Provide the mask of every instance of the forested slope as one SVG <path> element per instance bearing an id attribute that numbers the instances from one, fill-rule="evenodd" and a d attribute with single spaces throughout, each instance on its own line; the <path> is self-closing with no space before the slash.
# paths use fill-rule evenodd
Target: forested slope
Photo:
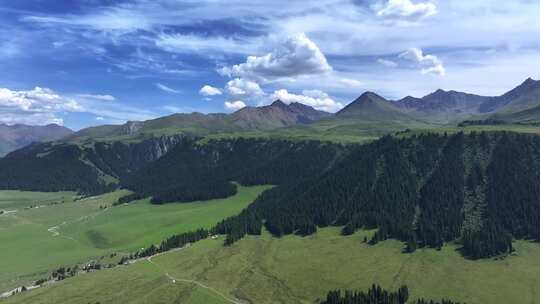
<path id="1" fill-rule="evenodd" d="M 281 185 L 292 184 L 299 180 L 312 176 L 316 176 L 326 171 L 347 148 L 340 145 L 315 141 L 296 142 L 283 140 L 276 140 L 235 138 L 223 140 L 212 140 L 202 143 L 180 143 L 164 157 L 148 165 L 125 179 L 124 186 L 129 189 L 134 191 L 141 197 L 152 196 L 155 203 L 163 203 L 175 201 L 188 201 L 209 199 L 229 196 L 236 192 L 236 187 L 232 182 L 237 182 L 243 185 L 255 185 L 268 184 Z"/>
<path id="2" fill-rule="evenodd" d="M 424 134 L 403 138 L 386 136 L 369 144 L 346 146 L 315 141 L 296 141 L 238 138 L 207 140 L 190 137 L 161 137 L 137 143 L 95 143 L 91 146 L 40 144 L 17 151 L 0 160 L 0 188 L 50 191 L 77 190 L 83 193 L 96 193 L 123 186 L 135 192 L 134 198 L 151 196 L 154 203 L 202 200 L 229 196 L 236 192 L 235 182 L 245 185 L 270 184 L 279 186 L 266 192 L 238 216 L 227 219 L 215 227 L 214 232 L 229 234 L 225 243 L 229 244 L 248 234 L 260 234 L 263 225 L 275 236 L 289 234 L 310 235 L 320 227 L 332 225 L 343 226 L 343 234 L 350 234 L 361 228 L 378 228 L 377 232 L 369 242 L 373 244 L 388 238 L 398 238 L 406 243 L 404 250 L 410 253 L 419 247 L 440 248 L 445 242 L 462 242 L 464 255 L 474 258 L 482 258 L 512 252 L 512 238 L 540 240 L 540 136 L 513 133 L 476 133 L 466 134 L 460 133 L 452 135 Z"/>
<path id="3" fill-rule="evenodd" d="M 318 227 L 333 225 L 344 226 L 342 234 L 350 234 L 360 228 L 378 228 L 378 232 L 369 242 L 373 244 L 388 238 L 397 238 L 407 243 L 405 251 L 413 251 L 418 247 L 440 248 L 445 242 L 458 241 L 463 242 L 463 253 L 472 258 L 482 258 L 512 252 L 512 238 L 540 239 L 540 137 L 509 133 L 473 133 L 467 136 L 461 133 L 449 136 L 430 134 L 403 139 L 385 137 L 378 141 L 357 148 L 347 157 L 324 174 L 279 187 L 265 193 L 253 204 L 238 216 L 225 220 L 216 227 L 216 232 L 229 234 L 226 243 L 231 243 L 247 234 L 260 234 L 263 223 L 270 232 L 277 236 L 293 233 L 307 235 L 314 233 Z"/>
<path id="4" fill-rule="evenodd" d="M 106 192 L 118 188 L 120 180 L 140 168 L 145 164 L 161 157 L 177 144 L 183 141 L 194 142 L 195 139 L 182 136 L 165 136 L 133 143 L 125 142 L 114 142 L 110 143 L 96 142 L 84 145 L 65 143 L 44 143 L 34 144 L 19 150 L 15 151 L 0 159 L 0 189 L 26 190 L 37 191 L 78 191 L 83 194 L 94 194 Z"/>

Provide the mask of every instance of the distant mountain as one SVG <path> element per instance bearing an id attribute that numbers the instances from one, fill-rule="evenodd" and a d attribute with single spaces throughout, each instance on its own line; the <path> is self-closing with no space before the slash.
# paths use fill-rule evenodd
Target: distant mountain
<path id="1" fill-rule="evenodd" d="M 206 114 L 194 112 L 196 113 L 179 113 L 150 120 L 144 121 L 130 121 L 122 125 L 106 125 L 82 129 L 66 139 L 71 141 L 92 140 L 117 140 L 138 137 L 169 135 L 183 133 L 187 133 L 199 135 L 207 135 L 213 133 L 228 132 L 241 130 L 240 128 L 232 124 L 227 114 Z"/>
<path id="2" fill-rule="evenodd" d="M 500 96 L 491 98 L 480 106 L 480 112 L 489 112 L 510 113 L 517 112 L 540 106 L 540 81 L 533 80 L 532 78 L 529 78 L 520 85 L 506 93 Z"/>
<path id="3" fill-rule="evenodd" d="M 435 122 L 450 122 L 463 119 L 472 115 L 478 114 L 480 105 L 487 101 L 490 97 L 476 95 L 455 91 L 447 91 L 440 89 L 421 98 L 417 98 L 408 96 L 400 100 L 394 101 L 393 104 L 411 115 Z"/>
<path id="4" fill-rule="evenodd" d="M 246 107 L 231 114 L 218 113 L 214 114 L 190 113 L 180 113 L 145 121 L 131 121 L 121 125 L 108 125 L 86 128 L 66 138 L 72 141 L 103 139 L 114 140 L 138 137 L 169 135 L 181 133 L 187 133 L 201 136 L 218 133 L 258 130 L 269 130 L 292 125 L 309 123 L 331 115 L 330 113 L 318 111 L 309 106 L 297 103 L 286 104 L 278 100 L 270 105 L 258 107 Z"/>
<path id="5" fill-rule="evenodd" d="M 531 110 L 540 106 L 540 82 L 529 78 L 519 86 L 500 96 L 489 97 L 471 94 L 455 91 L 438 90 L 421 98 L 408 96 L 392 103 L 404 111 L 416 117 L 434 122 L 449 123 L 466 119 L 470 117 L 485 117 L 501 119 L 511 114 L 511 120 L 515 122 L 526 118 L 529 120 L 537 116 L 535 113 L 540 111 Z M 524 112 L 518 115 L 517 112 Z"/>
<path id="6" fill-rule="evenodd" d="M 33 142 L 39 142 L 55 140 L 62 138 L 74 132 L 67 128 L 54 124 L 43 126 L 32 126 L 20 124 L 12 125 L 0 124 L 0 156 L 3 156 L 10 152 L 25 146 Z"/>
<path id="7" fill-rule="evenodd" d="M 372 92 L 366 92 L 344 108 L 335 114 L 337 118 L 350 118 L 367 121 L 400 121 L 412 120 L 413 118 L 389 101 L 382 97 Z"/>
<path id="8" fill-rule="evenodd" d="M 299 103 L 284 104 L 281 100 L 276 100 L 271 105 L 259 107 L 246 107 L 237 111 L 231 115 L 231 117 L 233 124 L 245 129 L 267 130 L 299 124 L 311 123 L 320 119 L 331 116 L 331 114 L 326 112 L 316 110 L 312 107 Z"/>

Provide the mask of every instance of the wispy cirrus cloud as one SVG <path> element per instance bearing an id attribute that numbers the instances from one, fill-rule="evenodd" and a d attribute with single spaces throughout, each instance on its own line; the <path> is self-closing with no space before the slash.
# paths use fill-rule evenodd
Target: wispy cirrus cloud
<path id="1" fill-rule="evenodd" d="M 378 58 L 377 61 L 380 64 L 387 67 L 393 68 L 398 66 L 399 64 L 394 61 L 386 59 Z"/>
<path id="2" fill-rule="evenodd" d="M 78 97 L 92 99 L 96 100 L 109 101 L 115 101 L 116 99 L 114 96 L 110 95 L 89 94 L 77 94 Z"/>
<path id="3" fill-rule="evenodd" d="M 540 4 L 534 1 L 390 0 L 326 0 L 307 2 L 281 0 L 258 2 L 244 0 L 206 1 L 135 0 L 131 1 L 92 1 L 92 5 L 78 4 L 73 8 L 53 9 L 54 5 L 36 6 L 34 10 L 16 10 L 18 1 L 7 1 L 0 5 L 0 82 L 3 87 L 29 88 L 40 82 L 59 90 L 108 92 L 118 98 L 109 102 L 73 95 L 68 96 L 83 106 L 97 110 L 98 106 L 106 104 L 112 115 L 118 105 L 133 106 L 130 117 L 148 117 L 160 112 L 163 105 L 169 102 L 155 97 L 156 83 L 177 85 L 169 88 L 183 91 L 184 96 L 177 106 L 183 109 L 202 107 L 209 111 L 223 110 L 222 102 L 200 102 L 200 84 L 209 83 L 227 95 L 219 98 L 255 105 L 270 99 L 274 92 L 283 89 L 289 94 L 304 96 L 304 90 L 321 90 L 333 100 L 344 103 L 353 99 L 365 90 L 375 90 L 393 97 L 415 94 L 422 95 L 438 87 L 484 92 L 500 92 L 527 77 L 539 77 L 540 63 L 533 56 L 540 48 L 536 35 L 540 30 L 538 19 Z M 226 84 L 236 78 L 256 83 L 263 93 L 256 98 L 230 94 Z M 480 72 L 505 75 L 501 80 L 486 79 Z M 227 73 L 215 73 L 221 67 L 227 67 Z M 129 94 L 133 94 L 133 100 L 120 100 Z M 417 50 L 403 55 L 413 45 Z M 292 39 L 302 32 L 306 37 Z M 445 77 L 427 77 L 427 75 L 445 75 Z M 103 114 L 108 123 L 113 119 Z M 149 108 L 151 113 L 139 111 Z"/>
<path id="4" fill-rule="evenodd" d="M 179 94 L 183 93 L 182 92 L 181 90 L 175 89 L 168 86 L 160 83 L 156 83 L 156 87 L 161 90 L 168 93 Z"/>

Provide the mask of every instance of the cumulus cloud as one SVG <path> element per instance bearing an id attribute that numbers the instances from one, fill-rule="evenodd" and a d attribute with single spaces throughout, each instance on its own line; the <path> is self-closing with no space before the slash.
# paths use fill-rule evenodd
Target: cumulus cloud
<path id="1" fill-rule="evenodd" d="M 182 91 L 175 89 L 174 89 L 170 87 L 160 83 L 156 83 L 156 87 L 161 90 L 168 93 L 178 94 L 182 93 Z"/>
<path id="2" fill-rule="evenodd" d="M 47 88 L 36 87 L 32 90 L 26 91 L 15 91 L 5 88 L 0 88 L 0 107 L 5 108 L 17 109 L 22 111 L 31 112 L 52 112 L 69 111 L 73 112 L 82 110 L 82 107 L 74 100 L 61 96 L 52 90 Z"/>
<path id="3" fill-rule="evenodd" d="M 225 88 L 230 95 L 235 96 L 241 96 L 254 97 L 264 95 L 263 91 L 257 83 L 252 81 L 241 78 L 235 78 L 227 83 Z"/>
<path id="4" fill-rule="evenodd" d="M 203 96 L 210 96 L 221 95 L 222 93 L 223 92 L 219 89 L 215 87 L 209 85 L 205 85 L 199 90 L 199 94 Z"/>
<path id="5" fill-rule="evenodd" d="M 422 50 L 418 48 L 410 48 L 410 49 L 400 54 L 399 57 L 407 60 L 415 62 L 422 66 L 421 72 L 424 74 L 433 74 L 443 76 L 446 74 L 446 71 L 441 60 L 437 56 L 428 54 L 424 54 Z"/>
<path id="6" fill-rule="evenodd" d="M 243 108 L 247 106 L 246 105 L 243 101 L 238 100 L 236 101 L 230 101 L 232 102 L 226 101 L 224 104 L 225 108 L 228 110 L 235 111 Z"/>
<path id="7" fill-rule="evenodd" d="M 116 99 L 114 96 L 110 95 L 106 95 L 88 94 L 79 94 L 76 96 L 83 98 L 93 99 L 97 100 L 108 101 L 115 101 Z"/>
<path id="8" fill-rule="evenodd" d="M 378 63 L 387 67 L 393 68 L 398 66 L 398 63 L 394 62 L 395 61 L 380 58 L 376 60 Z"/>
<path id="9" fill-rule="evenodd" d="M 312 107 L 318 110 L 330 112 L 335 112 L 344 107 L 343 105 L 329 97 L 329 95 L 319 90 L 306 90 L 302 91 L 302 95 L 299 95 L 290 93 L 285 89 L 281 89 L 274 92 L 272 96 L 273 99 L 278 99 L 288 104 L 295 102 L 304 104 Z"/>
<path id="10" fill-rule="evenodd" d="M 303 32 L 287 39 L 281 48 L 262 56 L 249 56 L 245 62 L 231 67 L 226 67 L 219 70 L 220 73 L 232 77 L 240 77 L 250 79 L 255 79 L 265 81 L 299 76 L 304 75 L 312 75 L 324 73 L 333 69 L 328 63 L 326 58 L 317 45 L 307 37 Z"/>
<path id="11" fill-rule="evenodd" d="M 62 112 L 78 112 L 83 111 L 83 107 L 75 100 L 61 96 L 52 90 L 47 88 L 35 87 L 34 89 L 26 91 L 15 91 L 5 88 L 0 88 L 0 110 L 2 113 L 1 121 L 8 124 L 15 123 L 46 124 L 50 123 L 63 124 L 63 120 L 55 115 Z"/>
<path id="12" fill-rule="evenodd" d="M 99 116 L 95 118 L 97 121 L 102 121 L 106 118 Z"/>
<path id="13" fill-rule="evenodd" d="M 420 19 L 431 16 L 437 14 L 437 9 L 436 5 L 430 2 L 424 2 L 414 3 L 410 0 L 388 0 L 387 4 L 378 7 L 377 12 L 377 16 L 381 17 L 394 18 L 409 18 Z"/>

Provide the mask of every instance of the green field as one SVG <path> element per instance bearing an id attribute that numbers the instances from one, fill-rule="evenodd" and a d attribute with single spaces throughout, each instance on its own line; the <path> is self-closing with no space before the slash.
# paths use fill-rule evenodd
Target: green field
<path id="1" fill-rule="evenodd" d="M 144 260 L 134 264 L 87 274 L 10 298 L 4 303 L 224 303 L 244 302 L 255 303 L 313 303 L 330 289 L 343 288 L 367 288 L 373 283 L 378 283 L 387 288 L 394 289 L 405 283 L 409 286 L 413 297 L 441 298 L 446 297 L 472 304 L 539 303 L 540 296 L 540 245 L 523 241 L 515 242 L 517 253 L 502 260 L 471 261 L 461 257 L 454 246 L 445 246 L 440 252 L 432 249 L 420 250 L 412 254 L 401 254 L 402 242 L 388 240 L 371 247 L 361 242 L 364 236 L 373 232 L 363 231 L 347 237 L 340 236 L 338 228 L 327 228 L 310 237 L 289 236 L 281 238 L 273 238 L 266 234 L 260 237 L 248 237 L 230 247 L 222 247 L 223 239 L 202 241 L 188 248 L 156 257 L 150 262 Z"/>
<path id="2" fill-rule="evenodd" d="M 202 227 L 209 227 L 225 217 L 236 214 L 250 203 L 269 186 L 239 187 L 238 194 L 229 198 L 200 202 L 152 205 L 147 199 L 130 204 L 104 209 L 100 207 L 109 206 L 128 192 L 120 191 L 81 200 L 73 201 L 74 193 L 40 193 L 9 191 L 0 191 L 0 209 L 15 211 L 0 215 L 0 242 L 2 246 L 0 253 L 0 288 L 2 292 L 21 284 L 27 284 L 39 278 L 48 276 L 49 272 L 61 266 L 69 266 L 115 252 L 133 251 L 149 244 L 156 243 L 171 235 Z M 42 204 L 42 207 L 29 209 L 25 207 Z M 63 200 L 65 203 L 51 204 L 47 203 Z"/>

